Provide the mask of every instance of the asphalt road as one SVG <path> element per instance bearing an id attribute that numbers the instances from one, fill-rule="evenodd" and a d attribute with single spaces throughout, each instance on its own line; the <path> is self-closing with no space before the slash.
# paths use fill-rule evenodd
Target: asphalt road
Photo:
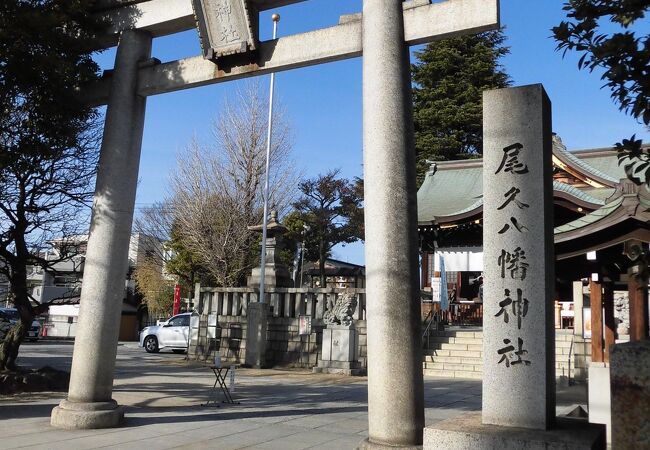
<path id="1" fill-rule="evenodd" d="M 26 342 L 21 345 L 18 362 L 21 367 L 33 369 L 48 366 L 61 370 L 69 371 L 71 367 L 74 341 L 52 340 L 45 339 L 34 342 Z M 179 364 L 185 362 L 186 354 L 175 354 L 170 350 L 163 350 L 155 354 L 146 353 L 144 349 L 139 347 L 137 342 L 119 342 L 116 365 L 116 375 L 134 370 L 138 371 L 145 367 L 162 369 L 166 364 Z"/>

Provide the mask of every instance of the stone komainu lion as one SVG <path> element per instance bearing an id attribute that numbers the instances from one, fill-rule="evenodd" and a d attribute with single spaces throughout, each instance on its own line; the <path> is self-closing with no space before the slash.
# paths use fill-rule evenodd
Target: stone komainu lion
<path id="1" fill-rule="evenodd" d="M 335 302 L 329 301 L 327 310 L 324 314 L 323 319 L 327 324 L 341 324 L 347 326 L 353 325 L 353 315 L 357 306 L 357 301 L 356 294 L 348 293 L 343 293 L 336 298 Z"/>

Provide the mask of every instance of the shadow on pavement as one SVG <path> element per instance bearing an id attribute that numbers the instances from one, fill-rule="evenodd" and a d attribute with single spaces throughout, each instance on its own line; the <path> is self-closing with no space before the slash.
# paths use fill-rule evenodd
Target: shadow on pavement
<path id="1" fill-rule="evenodd" d="M 154 424 L 169 423 L 199 422 L 219 420 L 234 420 L 275 417 L 302 416 L 322 414 L 365 412 L 366 407 L 334 408 L 317 408 L 299 409 L 291 408 L 280 410 L 254 410 L 244 409 L 236 411 L 233 409 L 224 409 L 212 407 L 196 407 L 192 408 L 166 408 L 173 412 L 184 412 L 188 414 L 174 415 L 139 416 L 139 417 L 128 416 L 129 413 L 141 415 L 150 412 L 154 414 L 160 413 L 160 408 L 127 408 L 127 418 L 125 422 L 125 427 L 136 427 Z"/>

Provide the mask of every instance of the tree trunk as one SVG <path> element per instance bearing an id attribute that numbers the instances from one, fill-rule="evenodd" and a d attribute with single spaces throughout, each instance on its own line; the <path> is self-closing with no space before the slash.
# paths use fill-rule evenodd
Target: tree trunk
<path id="1" fill-rule="evenodd" d="M 326 286 L 325 263 L 325 257 L 326 259 L 325 250 L 325 245 L 322 239 L 319 243 L 319 263 L 320 283 L 320 287 L 323 288 L 328 287 Z"/>
<path id="2" fill-rule="evenodd" d="M 34 318 L 34 310 L 31 306 L 27 286 L 27 274 L 26 269 L 27 265 L 26 258 L 21 258 L 21 261 L 14 265 L 15 269 L 13 275 L 10 280 L 11 284 L 11 291 L 14 297 L 14 304 L 19 314 L 20 320 L 9 331 L 0 344 L 0 370 L 14 370 L 17 368 L 16 363 L 20 346 Z M 25 250 L 22 254 L 27 254 Z"/>
<path id="3" fill-rule="evenodd" d="M 22 318 L 18 323 L 11 328 L 0 345 L 0 371 L 9 370 L 16 370 L 16 363 L 20 346 L 23 340 L 29 325 L 24 325 Z"/>

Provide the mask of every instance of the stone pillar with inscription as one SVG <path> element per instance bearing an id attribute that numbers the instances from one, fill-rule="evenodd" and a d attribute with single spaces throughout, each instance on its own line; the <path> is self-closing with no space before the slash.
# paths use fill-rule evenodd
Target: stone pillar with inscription
<path id="1" fill-rule="evenodd" d="M 552 159 L 551 104 L 541 84 L 516 88 L 486 91 L 483 98 L 484 140 L 484 165 L 483 170 L 484 204 L 484 370 L 482 414 L 484 424 L 547 429 L 555 418 L 555 364 L 553 306 L 554 277 Z"/>
<path id="2" fill-rule="evenodd" d="M 555 417 L 554 278 L 551 105 L 541 84 L 483 92 L 484 142 L 483 179 L 484 223 L 483 227 L 484 259 L 483 377 L 482 413 L 469 414 L 437 424 L 425 430 L 425 449 L 498 448 L 502 449 L 548 448 L 550 442 L 556 448 L 597 448 L 604 443 L 602 428 L 591 424 L 561 422 L 556 426 Z"/>

